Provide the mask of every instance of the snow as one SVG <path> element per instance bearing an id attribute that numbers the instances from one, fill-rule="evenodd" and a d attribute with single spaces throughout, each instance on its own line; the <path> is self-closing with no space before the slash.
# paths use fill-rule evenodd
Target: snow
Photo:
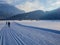
<path id="1" fill-rule="evenodd" d="M 1 30 L 0 30 L 0 45 L 60 45 L 60 31 L 56 31 L 54 30 L 54 31 L 52 29 L 48 29 L 48 28 L 46 29 L 43 26 L 45 25 L 46 26 L 47 23 L 47 26 L 48 26 L 48 24 L 51 24 L 51 25 L 54 24 L 54 25 L 58 23 L 59 24 L 59 21 L 56 22 L 56 21 L 53 22 L 52 21 L 36 21 L 34 20 L 34 21 L 10 21 L 10 27 L 6 24 L 6 21 L 0 22 L 0 25 L 2 25 L 0 27 L 2 26 Z M 40 28 L 34 28 L 34 27 L 32 27 L 33 26 L 43 25 L 42 27 L 43 27 L 43 28 L 40 27 Z M 29 26 L 31 26 L 30 28 Z M 43 23 L 43 22 L 45 22 Z M 25 25 L 25 24 L 27 24 Z M 34 24 L 36 24 L 34 25 Z M 37 25 L 37 24 L 39 24 Z M 28 25 L 26 26 L 26 25 Z M 17 22 L 17 23 L 16 22 Z M 51 23 L 52 23 L 52 24 Z M 33 25 L 32 24 L 33 24 Z"/>
<path id="2" fill-rule="evenodd" d="M 5 21 L 0 21 L 0 30 L 4 27 L 5 23 Z"/>
<path id="3" fill-rule="evenodd" d="M 34 21 L 36 20 L 31 21 L 27 20 L 22 20 L 24 21 L 15 21 L 18 23 L 24 25 L 31 26 L 35 27 L 44 28 L 52 29 L 60 31 L 60 21 L 50 21 L 52 20 L 48 21 L 50 20 L 46 20 Z"/>

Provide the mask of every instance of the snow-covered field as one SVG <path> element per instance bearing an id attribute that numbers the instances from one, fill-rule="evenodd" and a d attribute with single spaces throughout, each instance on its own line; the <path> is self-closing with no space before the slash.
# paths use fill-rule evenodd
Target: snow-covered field
<path id="1" fill-rule="evenodd" d="M 16 22 L 23 25 L 36 27 L 43 28 L 52 29 L 60 31 L 60 21 L 58 20 L 59 21 L 54 20 L 56 21 L 51 20 L 53 21 L 49 20 L 42 20 L 38 21 L 34 20 L 30 21 L 31 20 L 24 20 L 20 21 L 16 20 L 13 21 L 13 20 L 9 22 Z M 0 30 L 6 23 L 6 21 L 0 21 Z M 8 21 L 7 20 L 7 22 L 8 22 Z"/>
<path id="2" fill-rule="evenodd" d="M 5 25 L 5 21 L 0 21 L 0 31 Z"/>
<path id="3" fill-rule="evenodd" d="M 6 21 L 0 21 L 0 45 L 60 45 L 60 31 L 49 30 L 51 29 L 53 29 L 57 30 L 58 29 L 59 30 L 60 28 L 59 29 L 60 23 L 59 21 L 41 21 L 43 20 L 39 21 L 28 21 L 24 20 L 26 21 L 10 21 L 11 22 L 9 27 L 8 23 L 6 23 Z M 35 28 L 35 27 L 39 27 L 40 28 Z M 48 28 L 48 29 L 44 29 L 47 28 Z M 17 22 L 17 23 L 16 24 L 16 22 Z M 22 25 L 21 26 L 21 24 L 22 24 Z M 27 26 L 26 27 L 26 25 L 27 25 Z M 31 26 L 31 27 L 30 28 L 30 26 Z M 33 27 L 32 28 L 32 26 L 33 26 Z M 42 27 L 42 28 L 41 29 L 41 27 Z M 7 21 L 7 22 L 8 22 L 8 21 Z"/>
<path id="4" fill-rule="evenodd" d="M 43 20 L 37 21 L 33 20 L 33 21 L 28 20 L 24 20 L 22 21 L 14 21 L 16 22 L 23 25 L 31 26 L 35 27 L 44 28 L 52 29 L 60 31 L 60 21 L 58 20 L 54 20 L 56 21 L 52 20 L 53 21 L 49 20 Z"/>

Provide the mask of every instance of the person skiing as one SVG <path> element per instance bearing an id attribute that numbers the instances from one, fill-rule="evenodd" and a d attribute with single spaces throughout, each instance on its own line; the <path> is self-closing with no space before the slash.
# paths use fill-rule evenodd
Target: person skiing
<path id="1" fill-rule="evenodd" d="M 8 24 L 8 27 L 10 27 L 10 22 L 6 23 Z"/>

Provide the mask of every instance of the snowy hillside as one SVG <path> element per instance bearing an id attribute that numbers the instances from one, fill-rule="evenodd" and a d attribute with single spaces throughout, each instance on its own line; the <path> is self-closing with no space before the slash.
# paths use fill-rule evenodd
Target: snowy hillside
<path id="1" fill-rule="evenodd" d="M 31 26 L 35 27 L 46 28 L 50 29 L 59 30 L 60 32 L 60 21 L 50 21 L 46 20 L 34 21 L 36 20 L 31 21 L 27 20 L 22 20 L 24 21 L 15 21 L 23 25 Z"/>

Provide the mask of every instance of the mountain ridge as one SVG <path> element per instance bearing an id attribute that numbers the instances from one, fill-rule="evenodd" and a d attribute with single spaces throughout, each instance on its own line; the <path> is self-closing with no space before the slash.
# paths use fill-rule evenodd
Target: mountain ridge
<path id="1" fill-rule="evenodd" d="M 25 13 L 25 11 L 17 9 L 16 7 L 9 4 L 0 4 L 0 19 L 4 19 L 11 16 L 19 14 Z"/>

